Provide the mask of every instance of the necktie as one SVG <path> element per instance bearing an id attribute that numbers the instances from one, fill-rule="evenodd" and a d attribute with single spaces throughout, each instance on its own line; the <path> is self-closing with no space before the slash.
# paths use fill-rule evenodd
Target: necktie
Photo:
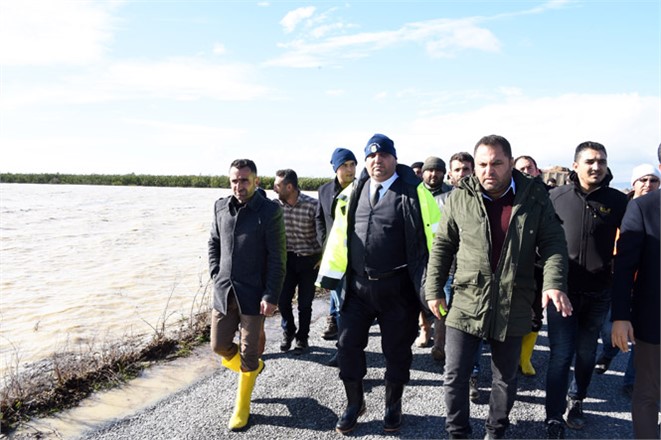
<path id="1" fill-rule="evenodd" d="M 374 190 L 372 194 L 371 195 L 370 203 L 371 203 L 372 208 L 374 208 L 378 202 L 380 197 L 380 191 L 382 187 L 382 185 L 381 184 L 377 184 L 373 189 Z"/>

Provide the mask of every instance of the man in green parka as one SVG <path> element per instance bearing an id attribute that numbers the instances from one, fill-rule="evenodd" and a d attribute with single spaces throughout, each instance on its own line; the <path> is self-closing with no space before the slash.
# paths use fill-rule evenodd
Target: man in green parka
<path id="1" fill-rule="evenodd" d="M 542 183 L 527 177 L 514 169 L 510 143 L 503 136 L 489 135 L 479 140 L 474 150 L 475 175 L 464 178 L 447 201 L 431 251 L 424 292 L 429 306 L 438 319 L 447 309 L 443 287 L 456 254 L 456 270 L 453 283 L 453 302 L 446 318 L 445 404 L 447 409 L 446 428 L 451 438 L 467 438 L 471 432 L 469 420 L 469 380 L 475 353 L 481 339 L 488 339 L 491 349 L 492 387 L 489 412 L 486 422 L 487 438 L 502 438 L 509 424 L 509 415 L 516 396 L 516 382 L 522 337 L 530 331 L 531 307 L 535 297 L 534 265 L 536 252 L 540 255 L 544 270 L 542 303 L 545 307 L 549 300 L 565 315 L 571 315 L 571 305 L 566 295 L 567 261 L 567 248 L 563 230 Z"/>

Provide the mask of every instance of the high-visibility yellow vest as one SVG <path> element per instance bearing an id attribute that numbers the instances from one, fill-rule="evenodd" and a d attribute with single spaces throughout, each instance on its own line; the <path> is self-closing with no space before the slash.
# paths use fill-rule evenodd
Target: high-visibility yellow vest
<path id="1" fill-rule="evenodd" d="M 348 207 L 354 185 L 350 185 L 341 192 L 337 197 L 334 222 L 328 236 L 324 253 L 322 259 L 316 285 L 332 289 L 342 278 L 347 270 L 348 260 L 347 231 L 347 221 Z M 416 187 L 426 239 L 427 251 L 431 250 L 433 240 L 441 218 L 441 212 L 434 198 L 422 182 Z"/>

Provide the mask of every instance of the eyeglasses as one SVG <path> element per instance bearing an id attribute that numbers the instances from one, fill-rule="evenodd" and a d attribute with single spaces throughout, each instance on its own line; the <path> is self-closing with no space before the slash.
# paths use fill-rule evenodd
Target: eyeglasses
<path id="1" fill-rule="evenodd" d="M 655 177 L 644 177 L 639 179 L 638 180 L 638 181 L 644 184 L 649 182 L 650 183 L 654 184 L 655 183 L 659 183 L 659 179 Z"/>

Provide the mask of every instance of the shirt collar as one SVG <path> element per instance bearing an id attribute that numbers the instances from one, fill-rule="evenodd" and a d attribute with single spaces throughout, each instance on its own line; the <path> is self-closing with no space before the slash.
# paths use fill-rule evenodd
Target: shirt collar
<path id="1" fill-rule="evenodd" d="M 377 182 L 370 178 L 370 195 L 378 183 L 379 184 L 381 185 L 381 196 L 385 193 L 398 177 L 398 175 L 396 171 L 390 178 L 383 182 Z"/>
<path id="2" fill-rule="evenodd" d="M 514 195 L 516 191 L 516 185 L 513 177 L 512 176 L 510 185 L 506 191 L 499 197 L 497 198 L 499 199 L 503 197 L 511 190 L 513 194 Z M 492 201 L 495 200 L 486 194 L 486 193 L 482 192 L 482 196 L 488 200 Z"/>

